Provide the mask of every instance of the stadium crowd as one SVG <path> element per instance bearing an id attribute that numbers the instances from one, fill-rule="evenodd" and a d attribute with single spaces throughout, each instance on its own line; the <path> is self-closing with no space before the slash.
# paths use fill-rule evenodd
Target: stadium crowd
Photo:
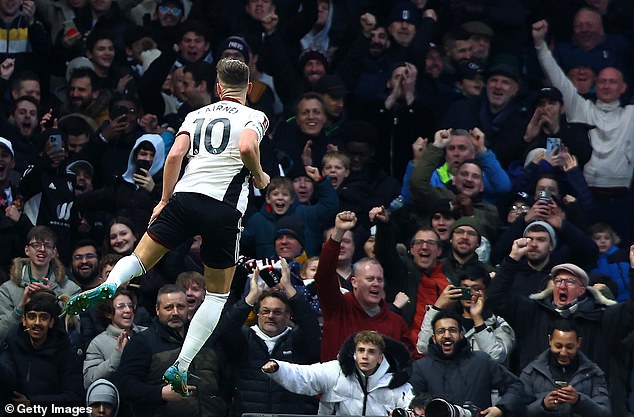
<path id="1" fill-rule="evenodd" d="M 33 408 L 37 405 L 91 406 L 93 416 L 239 416 L 245 413 L 282 414 L 389 415 L 397 407 L 422 417 L 437 397 L 459 406 L 477 407 L 483 416 L 625 416 L 634 414 L 634 192 L 634 2 L 625 0 L 0 0 L 0 267 L 0 403 Z M 165 163 L 186 115 L 218 100 L 215 65 L 224 57 L 247 63 L 252 83 L 246 105 L 265 113 L 270 123 L 260 144 L 260 162 L 271 180 L 266 190 L 251 189 L 240 242 L 240 259 L 220 322 L 190 365 L 187 382 L 191 396 L 183 396 L 161 381 L 164 370 L 178 357 L 191 319 L 205 297 L 200 235 L 171 251 L 151 270 L 118 289 L 114 297 L 75 316 L 61 314 L 68 298 L 102 284 L 119 259 L 132 254 L 161 198 Z M 223 145 L 210 140 L 217 125 L 196 120 L 193 142 L 203 140 L 208 152 L 223 152 Z"/>

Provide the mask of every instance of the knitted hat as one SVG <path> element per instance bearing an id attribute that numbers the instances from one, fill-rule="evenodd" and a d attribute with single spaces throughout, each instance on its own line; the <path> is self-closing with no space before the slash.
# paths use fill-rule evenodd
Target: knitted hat
<path id="1" fill-rule="evenodd" d="M 304 227 L 301 221 L 297 218 L 293 216 L 285 216 L 277 221 L 274 236 L 274 242 L 279 237 L 283 235 L 287 235 L 293 237 L 298 240 L 303 249 L 305 246 L 305 242 Z"/>
<path id="2" fill-rule="evenodd" d="M 119 394 L 117 388 L 109 381 L 103 378 L 95 381 L 88 387 L 86 394 L 86 405 L 91 406 L 95 404 L 102 403 L 110 404 L 113 408 L 113 417 L 116 417 L 119 406 Z"/>
<path id="3" fill-rule="evenodd" d="M 223 56 L 222 55 L 226 49 L 232 49 L 237 51 L 244 57 L 244 61 L 248 66 L 249 62 L 249 47 L 245 39 L 241 37 L 237 36 L 230 36 L 223 41 L 219 50 L 219 56 Z"/>
<path id="4" fill-rule="evenodd" d="M 307 62 L 314 59 L 320 61 L 327 70 L 329 66 L 328 58 L 325 52 L 317 49 L 306 49 L 300 56 L 298 65 L 299 65 L 300 70 L 303 70 Z"/>
<path id="5" fill-rule="evenodd" d="M 534 221 L 524 228 L 523 237 L 526 237 L 527 233 L 533 230 L 536 226 L 540 226 L 547 230 L 551 241 L 553 249 L 556 247 L 557 243 L 556 233 L 553 227 L 548 223 L 544 221 Z"/>
<path id="6" fill-rule="evenodd" d="M 475 217 L 471 217 L 463 216 L 454 222 L 451 227 L 451 234 L 453 234 L 455 230 L 459 227 L 464 226 L 468 226 L 473 228 L 476 232 L 478 236 L 478 241 L 480 241 L 482 235 L 481 230 L 481 226 L 479 222 Z"/>

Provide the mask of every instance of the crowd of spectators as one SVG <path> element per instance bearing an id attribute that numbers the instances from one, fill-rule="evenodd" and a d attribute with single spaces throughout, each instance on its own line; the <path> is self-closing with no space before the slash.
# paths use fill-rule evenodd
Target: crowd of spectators
<path id="1" fill-rule="evenodd" d="M 242 413 L 317 413 L 360 415 L 407 405 L 421 413 L 433 397 L 479 407 L 486 416 L 623 416 L 634 413 L 634 192 L 634 4 L 629 0 L 370 0 L 0 0 L 0 269 L 0 345 L 1 403 L 90 405 L 101 416 L 238 416 Z M 153 270 L 134 279 L 111 300 L 72 317 L 59 315 L 67 298 L 100 285 L 119 258 L 132 254 L 161 196 L 163 165 L 186 114 L 218 101 L 214 67 L 221 58 L 235 58 L 248 64 L 253 84 L 246 104 L 267 114 L 271 124 L 260 145 L 261 164 L 272 180 L 266 191 L 251 190 L 240 249 L 243 259 L 265 259 L 266 272 L 253 270 L 248 260 L 236 272 L 229 301 L 218 326 L 190 367 L 191 397 L 182 397 L 160 381 L 165 367 L 178 356 L 188 324 L 205 295 L 199 236 L 166 255 Z M 281 279 L 271 272 L 282 258 Z"/>

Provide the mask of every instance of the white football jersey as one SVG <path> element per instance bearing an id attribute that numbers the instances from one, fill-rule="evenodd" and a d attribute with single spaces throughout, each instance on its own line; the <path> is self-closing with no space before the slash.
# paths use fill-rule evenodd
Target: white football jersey
<path id="1" fill-rule="evenodd" d="M 249 172 L 240 157 L 239 144 L 240 132 L 244 129 L 251 129 L 257 133 L 259 144 L 268 127 L 268 119 L 263 112 L 249 108 L 237 102 L 223 100 L 189 113 L 180 128 L 178 134 L 184 133 L 190 136 L 189 160 L 182 177 L 175 186 L 174 192 L 192 192 L 206 195 L 230 205 L 244 214 L 247 205 Z"/>

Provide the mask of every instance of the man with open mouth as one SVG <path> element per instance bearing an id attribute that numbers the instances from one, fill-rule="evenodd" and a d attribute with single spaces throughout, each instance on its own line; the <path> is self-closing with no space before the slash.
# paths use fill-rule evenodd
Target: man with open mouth
<path id="1" fill-rule="evenodd" d="M 578 326 L 579 336 L 583 338 L 582 351 L 606 373 L 613 415 L 625 415 L 626 381 L 629 376 L 624 355 L 616 354 L 615 347 L 620 345 L 620 341 L 634 329 L 634 318 L 630 313 L 634 307 L 634 301 L 618 303 L 603 296 L 598 289 L 592 286 L 587 273 L 577 265 L 570 263 L 565 263 L 554 266 L 550 274 L 550 280 L 545 290 L 528 298 L 513 291 L 513 286 L 516 279 L 521 257 L 528 251 L 528 239 L 524 237 L 514 241 L 510 254 L 502 262 L 495 277 L 488 289 L 488 302 L 494 313 L 503 316 L 516 332 L 518 345 L 522 347 L 519 356 L 519 369 L 523 368 L 549 347 L 547 335 L 554 321 L 563 318 L 572 318 Z M 629 255 L 631 277 L 634 266 L 634 245 L 631 245 Z M 634 291 L 633 283 L 630 277 L 630 294 Z"/>
<path id="2" fill-rule="evenodd" d="M 460 406 L 469 402 L 476 406 L 481 412 L 481 416 L 494 417 L 516 415 L 523 407 L 522 401 L 523 389 L 520 379 L 484 352 L 472 350 L 469 343 L 465 338 L 459 314 L 451 309 L 445 309 L 438 312 L 432 321 L 432 335 L 429 340 L 427 356 L 414 362 L 410 381 L 415 395 L 427 393 L 434 397 L 441 397 L 453 404 Z M 500 399 L 493 405 L 491 399 L 491 388 L 499 389 Z"/>

